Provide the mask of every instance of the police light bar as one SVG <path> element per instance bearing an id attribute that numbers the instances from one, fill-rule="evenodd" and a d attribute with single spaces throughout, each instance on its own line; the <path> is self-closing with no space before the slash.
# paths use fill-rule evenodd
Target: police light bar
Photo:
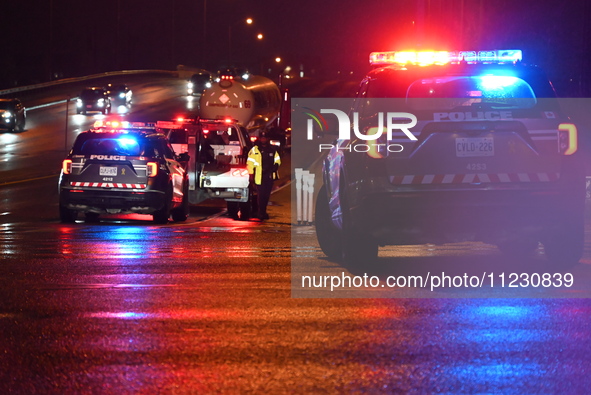
<path id="1" fill-rule="evenodd" d="M 372 52 L 370 55 L 370 63 L 372 66 L 383 65 L 405 65 L 409 64 L 421 66 L 435 65 L 456 64 L 463 62 L 471 64 L 496 64 L 515 63 L 522 60 L 522 50 L 489 50 L 487 51 L 398 51 Z"/>
<path id="2" fill-rule="evenodd" d="M 94 122 L 93 127 L 95 129 L 142 129 L 155 128 L 155 124 L 148 122 L 139 122 L 117 121 L 110 121 L 98 120 Z"/>

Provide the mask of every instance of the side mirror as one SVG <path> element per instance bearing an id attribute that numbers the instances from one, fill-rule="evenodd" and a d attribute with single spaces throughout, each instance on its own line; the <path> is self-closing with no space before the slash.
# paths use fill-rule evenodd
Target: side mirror
<path id="1" fill-rule="evenodd" d="M 184 152 L 177 156 L 178 161 L 181 162 L 188 162 L 190 158 L 189 154 L 186 152 Z"/>

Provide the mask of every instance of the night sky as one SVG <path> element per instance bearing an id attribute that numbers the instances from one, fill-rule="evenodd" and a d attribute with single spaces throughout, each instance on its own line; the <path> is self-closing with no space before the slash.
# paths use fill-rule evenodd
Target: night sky
<path id="1" fill-rule="evenodd" d="M 591 59 L 591 1 L 503 0 L 380 0 L 354 1 L 346 0 L 298 1 L 182 0 L 19 0 L 3 4 L 0 26 L 8 42 L 4 42 L 1 64 L 0 87 L 28 84 L 63 77 L 77 76 L 123 69 L 173 69 L 179 64 L 215 70 L 229 64 L 248 67 L 255 73 L 266 73 L 278 55 L 295 70 L 303 69 L 306 76 L 332 79 L 352 73 L 356 79 L 368 69 L 369 51 L 412 48 L 439 49 L 473 49 L 518 48 L 524 50 L 524 62 L 540 65 L 550 74 L 556 86 L 569 95 L 589 94 Z M 246 17 L 254 18 L 254 24 L 249 26 L 244 23 Z M 257 32 L 265 34 L 262 42 L 256 39 Z"/>

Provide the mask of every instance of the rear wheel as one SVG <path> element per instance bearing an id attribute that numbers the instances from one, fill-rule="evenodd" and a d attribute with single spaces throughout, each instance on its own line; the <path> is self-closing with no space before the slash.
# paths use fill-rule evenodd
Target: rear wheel
<path id="1" fill-rule="evenodd" d="M 73 210 L 71 210 L 61 205 L 60 204 L 59 209 L 60 221 L 63 223 L 74 223 L 77 218 L 77 212 Z"/>
<path id="2" fill-rule="evenodd" d="M 171 211 L 171 204 L 172 196 L 171 187 L 169 187 L 165 196 L 165 201 L 163 207 L 152 214 L 153 220 L 156 224 L 167 224 L 170 217 Z"/>
<path id="3" fill-rule="evenodd" d="M 240 207 L 239 206 L 239 202 L 231 201 L 227 201 L 227 210 L 228 214 L 231 218 L 235 220 L 239 219 L 239 211 Z"/>
<path id="4" fill-rule="evenodd" d="M 185 189 L 183 192 L 183 198 L 182 202 L 180 206 L 171 211 L 173 221 L 178 222 L 182 222 L 187 220 L 189 216 L 189 209 L 188 192 L 188 188 L 185 187 Z"/>
<path id="5" fill-rule="evenodd" d="M 332 222 L 328 199 L 326 186 L 324 184 L 321 188 L 317 197 L 315 211 L 315 220 L 314 218 L 317 239 L 321 249 L 328 258 L 332 260 L 338 260 L 342 258 L 343 253 L 341 232 Z"/>
<path id="6" fill-rule="evenodd" d="M 100 214 L 92 212 L 88 212 L 86 213 L 85 214 L 85 222 L 87 222 L 94 223 L 99 221 Z"/>
<path id="7" fill-rule="evenodd" d="M 253 210 L 252 209 L 252 202 L 249 198 L 249 201 L 245 202 L 241 202 L 239 203 L 240 213 L 240 219 L 243 220 L 248 220 L 251 218 Z"/>

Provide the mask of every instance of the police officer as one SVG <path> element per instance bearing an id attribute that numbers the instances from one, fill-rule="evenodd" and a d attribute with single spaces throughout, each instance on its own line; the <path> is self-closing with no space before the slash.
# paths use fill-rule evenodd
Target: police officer
<path id="1" fill-rule="evenodd" d="M 268 136 L 266 131 L 262 131 L 259 136 L 257 143 L 248 153 L 247 166 L 251 179 L 254 183 L 257 191 L 258 217 L 261 221 L 269 218 L 266 210 L 272 189 L 274 180 L 278 178 L 278 169 L 281 162 L 278 148 L 270 143 Z"/>

